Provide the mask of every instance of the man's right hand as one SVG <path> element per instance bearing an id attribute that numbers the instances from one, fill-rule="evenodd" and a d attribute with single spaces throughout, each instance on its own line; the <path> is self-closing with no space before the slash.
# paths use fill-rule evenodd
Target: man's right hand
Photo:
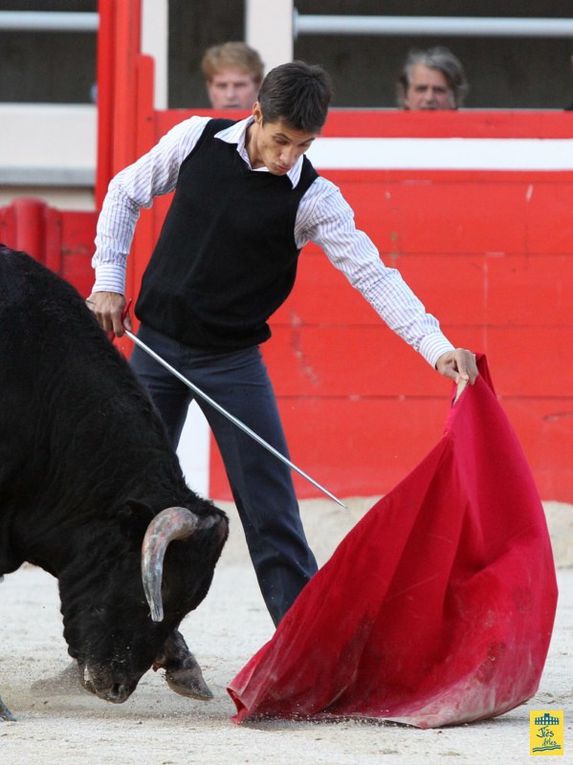
<path id="1" fill-rule="evenodd" d="M 93 312 L 102 328 L 105 332 L 112 332 L 118 337 L 123 336 L 125 328 L 131 331 L 132 329 L 130 317 L 126 315 L 122 322 L 122 315 L 126 304 L 125 297 L 121 294 L 113 292 L 93 292 L 86 300 L 87 307 Z"/>

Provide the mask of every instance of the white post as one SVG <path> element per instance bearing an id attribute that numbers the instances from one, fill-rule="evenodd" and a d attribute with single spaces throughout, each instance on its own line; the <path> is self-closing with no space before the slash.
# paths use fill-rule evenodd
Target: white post
<path id="1" fill-rule="evenodd" d="M 202 496 L 206 497 L 210 495 L 210 483 L 209 479 L 210 463 L 210 431 L 207 421 L 195 401 L 190 406 L 181 436 L 177 452 L 181 467 L 188 485 L 196 492 Z"/>
<path id="2" fill-rule="evenodd" d="M 293 55 L 293 0 L 246 0 L 245 24 L 246 42 L 258 51 L 265 65 L 265 72 L 280 64 L 292 61 Z"/>
<path id="3" fill-rule="evenodd" d="M 142 33 L 141 46 L 144 53 L 152 56 L 155 61 L 155 74 L 154 103 L 155 109 L 167 109 L 168 103 L 168 0 L 143 0 L 142 9 Z"/>

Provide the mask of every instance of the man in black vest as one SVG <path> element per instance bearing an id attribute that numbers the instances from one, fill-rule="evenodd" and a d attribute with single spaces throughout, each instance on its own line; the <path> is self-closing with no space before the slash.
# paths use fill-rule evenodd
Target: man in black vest
<path id="1" fill-rule="evenodd" d="M 309 241 L 316 242 L 387 323 L 444 376 L 474 381 L 478 373 L 472 352 L 454 348 L 395 269 L 385 267 L 369 237 L 355 228 L 352 211 L 335 185 L 318 175 L 304 155 L 324 125 L 331 96 L 330 80 L 322 68 L 295 61 L 273 69 L 264 80 L 250 117 L 239 122 L 193 117 L 174 127 L 153 149 L 112 180 L 98 223 L 94 261 L 96 282 L 88 303 L 105 330 L 123 335 L 124 284 L 125 262 L 140 208 L 150 205 L 156 195 L 176 191 L 144 278 L 136 307 L 140 338 L 201 389 L 284 454 L 288 453 L 273 391 L 258 346 L 271 336 L 267 321 L 293 288 L 300 249 Z M 289 469 L 218 413 L 199 401 L 220 448 L 263 597 L 274 623 L 278 623 L 317 567 L 305 537 Z M 189 389 L 136 347 L 131 364 L 150 391 L 176 447 L 191 398 Z"/>

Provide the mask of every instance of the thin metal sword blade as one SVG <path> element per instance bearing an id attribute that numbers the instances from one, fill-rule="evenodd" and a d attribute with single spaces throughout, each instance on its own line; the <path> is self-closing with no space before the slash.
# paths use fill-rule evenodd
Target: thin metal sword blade
<path id="1" fill-rule="evenodd" d="M 230 413 L 177 370 L 148 346 L 129 330 L 125 329 L 125 334 L 138 346 L 170 372 L 217 411 L 225 417 L 277 458 L 283 462 L 347 511 L 348 507 L 332 493 L 289 460 L 271 445 L 240 420 Z"/>

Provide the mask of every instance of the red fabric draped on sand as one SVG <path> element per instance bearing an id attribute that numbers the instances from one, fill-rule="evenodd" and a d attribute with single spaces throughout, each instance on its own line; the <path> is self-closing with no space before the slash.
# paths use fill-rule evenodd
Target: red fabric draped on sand
<path id="1" fill-rule="evenodd" d="M 544 512 L 522 449 L 495 395 L 484 356 L 479 360 L 480 376 L 474 386 L 468 386 L 449 413 L 442 439 L 413 471 L 363 517 L 297 599 L 272 637 L 234 678 L 228 689 L 237 707 L 236 722 L 263 717 L 295 718 L 370 717 L 393 720 L 421 727 L 435 727 L 487 718 L 506 712 L 531 697 L 537 690 L 551 637 L 557 598 L 555 571 Z"/>

